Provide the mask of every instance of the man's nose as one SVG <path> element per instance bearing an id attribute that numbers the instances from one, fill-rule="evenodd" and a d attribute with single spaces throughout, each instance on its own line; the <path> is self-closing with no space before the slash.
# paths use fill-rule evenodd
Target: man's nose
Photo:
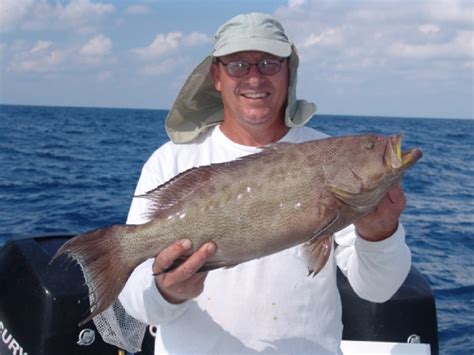
<path id="1" fill-rule="evenodd" d="M 250 65 L 250 69 L 248 74 L 246 76 L 249 83 L 253 84 L 257 84 L 263 81 L 265 81 L 265 75 L 261 74 L 259 70 L 258 69 L 257 65 Z"/>

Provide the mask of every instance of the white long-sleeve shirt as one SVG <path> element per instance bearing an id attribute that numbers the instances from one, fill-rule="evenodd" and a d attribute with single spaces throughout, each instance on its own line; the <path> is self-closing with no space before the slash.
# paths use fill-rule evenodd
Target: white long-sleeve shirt
<path id="1" fill-rule="evenodd" d="M 155 343 L 155 354 L 244 354 L 261 352 L 266 353 L 297 354 L 330 354 L 339 353 L 342 333 L 341 304 L 336 282 L 336 264 L 344 272 L 353 288 L 361 297 L 376 302 L 382 302 L 389 299 L 403 282 L 410 268 L 411 254 L 405 242 L 405 234 L 401 225 L 392 237 L 380 242 L 369 242 L 357 237 L 353 225 L 336 234 L 335 239 L 338 246 L 332 250 L 328 262 L 316 277 L 307 277 L 307 269 L 299 246 L 228 269 L 218 269 L 208 273 L 203 293 L 196 298 L 178 305 L 168 303 L 157 290 L 152 272 L 153 259 L 147 260 L 135 269 L 119 297 L 120 302 L 128 314 L 141 321 L 158 327 Z M 158 149 L 144 165 L 136 190 L 137 196 L 151 190 L 189 168 L 232 160 L 242 156 L 258 152 L 258 148 L 236 144 L 226 137 L 219 128 L 215 126 L 192 143 L 179 145 L 168 142 Z M 307 127 L 291 128 L 282 141 L 298 143 L 325 137 L 323 133 Z M 146 216 L 149 206 L 147 200 L 135 198 L 132 203 L 127 224 L 139 224 L 147 222 Z"/>

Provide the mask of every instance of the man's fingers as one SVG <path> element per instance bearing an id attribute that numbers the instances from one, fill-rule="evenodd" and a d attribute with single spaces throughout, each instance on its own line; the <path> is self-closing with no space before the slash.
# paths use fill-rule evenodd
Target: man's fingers
<path id="1" fill-rule="evenodd" d="M 195 288 L 194 292 L 200 293 L 202 291 L 203 283 L 206 278 L 208 274 L 208 272 L 199 272 L 194 274 L 185 281 L 188 285 L 188 287 L 192 287 L 191 286 Z"/>
<path id="2" fill-rule="evenodd" d="M 153 273 L 159 274 L 171 267 L 176 260 L 181 256 L 185 255 L 189 252 L 192 247 L 192 243 L 189 239 L 185 239 L 176 242 L 169 246 L 159 253 L 155 260 L 153 267 Z"/>
<path id="3" fill-rule="evenodd" d="M 165 299 L 172 303 L 180 303 L 187 299 L 194 298 L 202 292 L 207 273 L 196 273 L 216 251 L 216 245 L 212 242 L 205 243 L 199 249 L 192 253 L 192 244 L 190 240 L 185 239 L 177 242 L 166 248 L 156 256 L 153 266 L 153 272 L 156 276 L 155 281 L 158 288 Z M 186 260 L 174 270 L 164 273 L 163 272 L 173 265 L 173 264 L 180 256 L 189 256 Z"/>
<path id="4" fill-rule="evenodd" d="M 403 190 L 400 184 L 401 183 L 398 183 L 392 187 L 388 192 L 387 195 L 389 200 L 394 204 L 396 204 L 403 203 L 404 197 L 405 199 L 404 195 Z"/>
<path id="5" fill-rule="evenodd" d="M 388 192 L 385 199 L 385 204 L 380 204 L 382 205 L 378 207 L 384 209 L 386 214 L 387 213 L 391 214 L 395 213 L 401 214 L 406 206 L 406 198 L 402 188 L 400 184 L 398 184 L 391 188 Z"/>
<path id="6" fill-rule="evenodd" d="M 406 199 L 401 184 L 397 183 L 390 189 L 376 208 L 369 214 L 359 219 L 354 223 L 360 236 L 365 239 L 375 241 L 382 240 L 388 237 L 394 233 L 398 225 L 400 216 L 406 205 Z"/>
<path id="7" fill-rule="evenodd" d="M 188 279 L 192 276 L 205 264 L 209 257 L 213 255 L 216 249 L 215 243 L 210 242 L 205 244 L 195 252 L 181 265 L 173 272 L 173 278 L 175 282 L 180 282 L 184 281 Z"/>

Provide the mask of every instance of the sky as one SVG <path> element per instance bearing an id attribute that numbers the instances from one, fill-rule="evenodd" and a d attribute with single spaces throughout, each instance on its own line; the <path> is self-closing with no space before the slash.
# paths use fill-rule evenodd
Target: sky
<path id="1" fill-rule="evenodd" d="M 169 109 L 190 72 L 212 50 L 214 33 L 224 22 L 241 13 L 262 12 L 272 14 L 282 23 L 298 49 L 300 57 L 297 97 L 315 102 L 319 113 L 343 115 L 450 118 L 474 118 L 474 6 L 472 1 L 454 0 L 270 0 L 144 0 L 140 1 L 84 0 L 0 0 L 0 104 L 16 104 L 73 106 Z"/>

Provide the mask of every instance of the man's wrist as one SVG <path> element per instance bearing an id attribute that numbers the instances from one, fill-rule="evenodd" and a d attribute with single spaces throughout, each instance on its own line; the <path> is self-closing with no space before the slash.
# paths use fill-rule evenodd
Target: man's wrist
<path id="1" fill-rule="evenodd" d="M 397 223 L 389 228 L 384 228 L 386 229 L 374 231 L 373 229 L 371 230 L 362 230 L 356 226 L 356 232 L 359 237 L 367 241 L 376 242 L 384 240 L 390 238 L 396 232 L 398 228 L 399 223 L 397 220 Z"/>

